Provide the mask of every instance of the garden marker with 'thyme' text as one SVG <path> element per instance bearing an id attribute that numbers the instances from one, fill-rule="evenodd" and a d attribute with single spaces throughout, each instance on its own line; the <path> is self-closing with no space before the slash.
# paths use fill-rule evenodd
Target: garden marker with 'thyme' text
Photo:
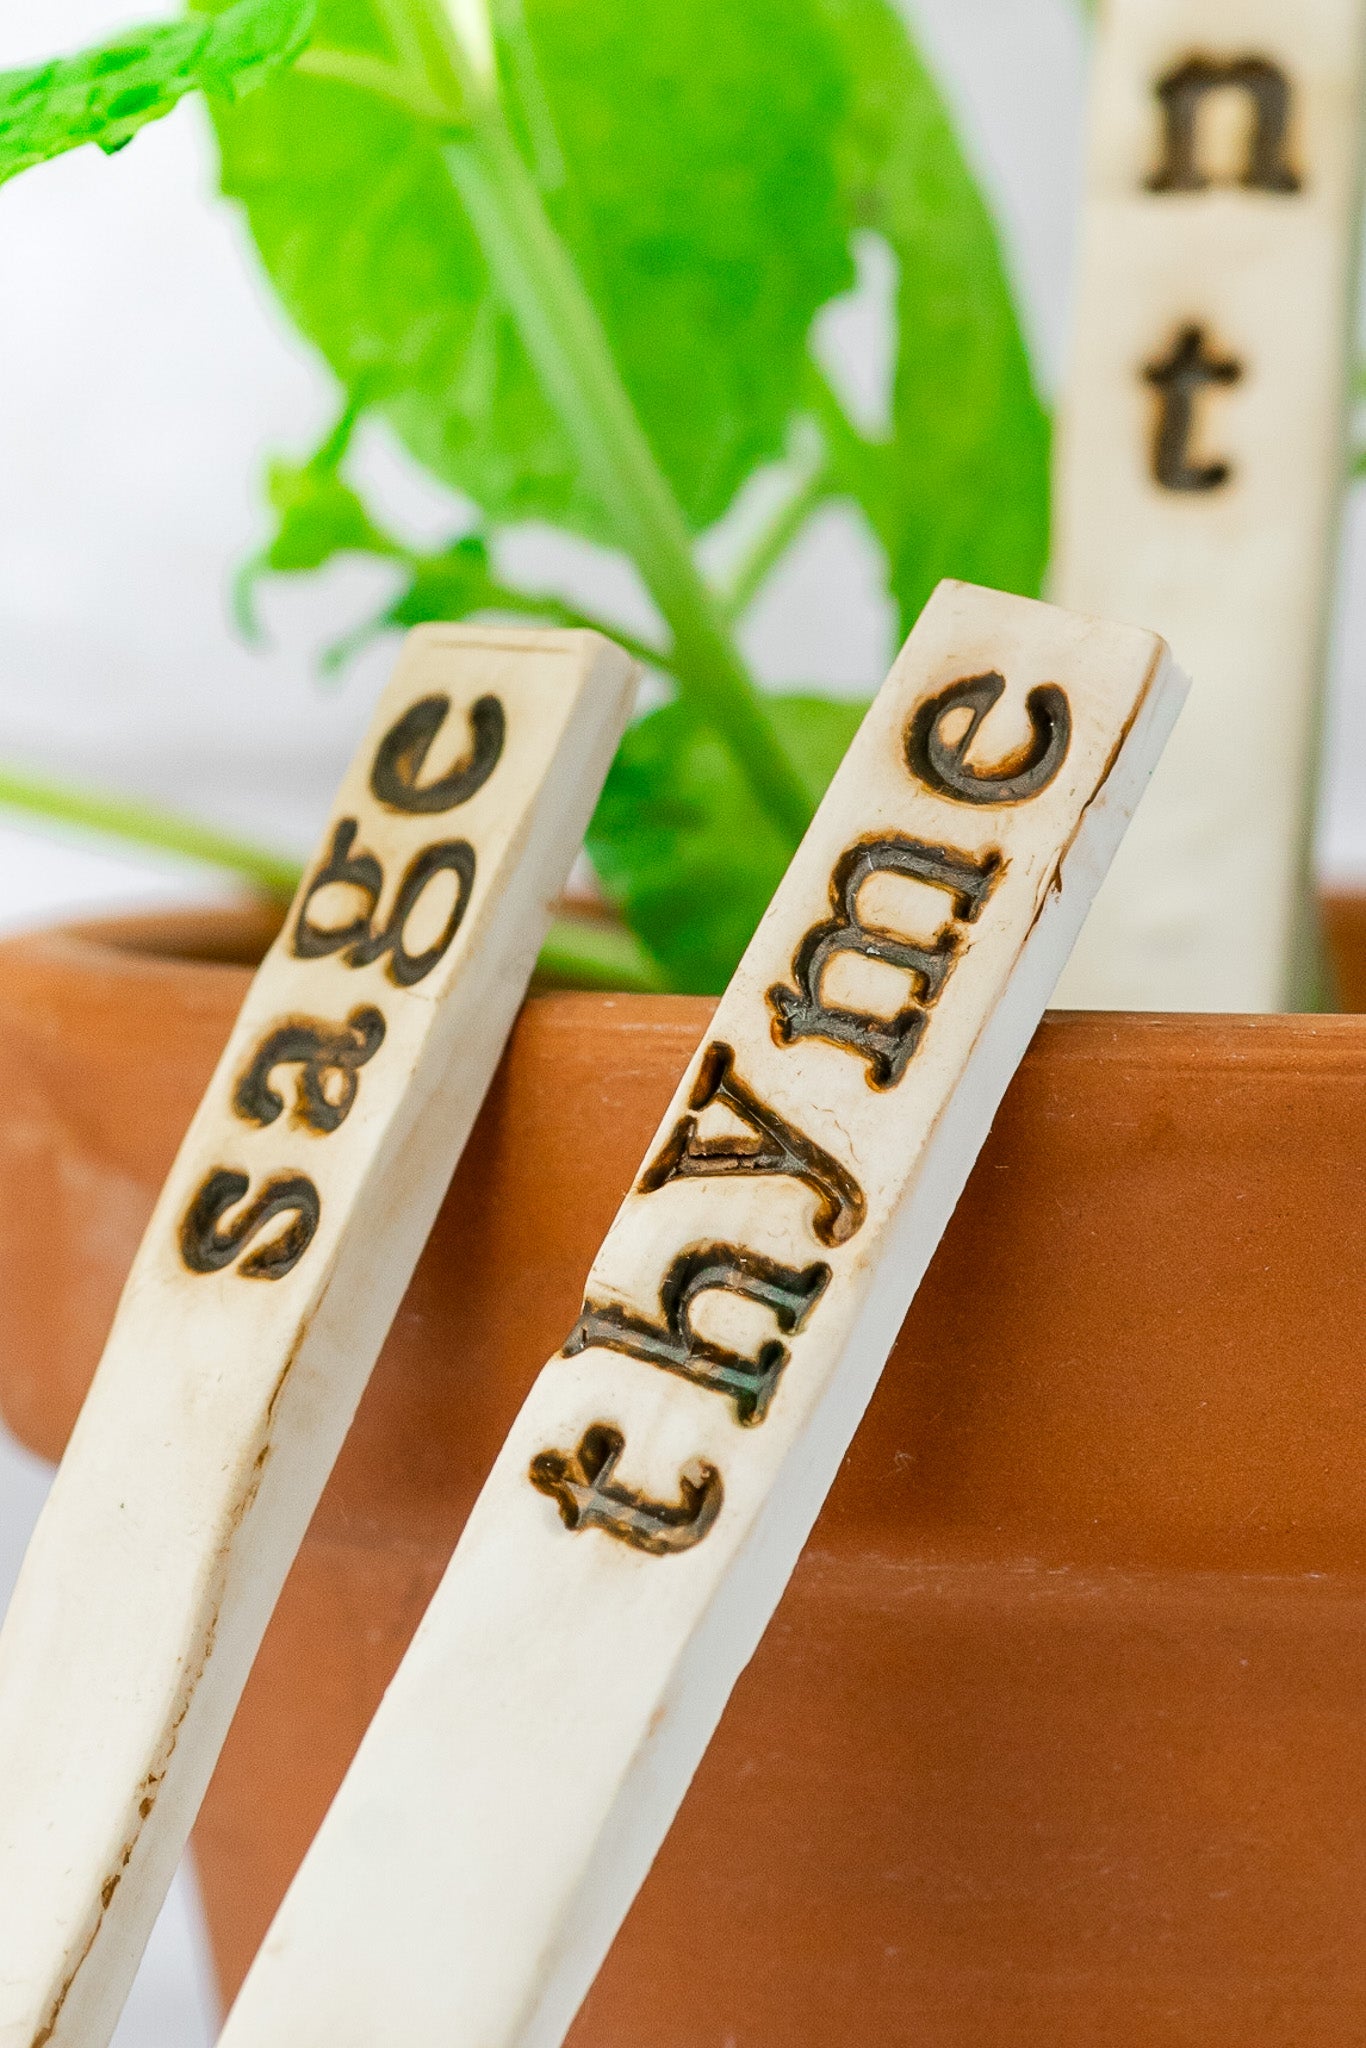
<path id="1" fill-rule="evenodd" d="M 466 1526 L 451 1565 L 258 1956 L 227 2025 L 223 2048 L 557 2048 L 662 1840 L 735 1682 L 775 1607 L 1081 921 L 1175 718 L 1185 684 L 1155 636 L 960 584 L 940 585 L 871 709 L 744 956 L 591 1270 L 579 1319 L 530 1392 Z"/>
<path id="2" fill-rule="evenodd" d="M 104 2048 L 201 1800 L 260 1639 L 483 1098 L 632 703 L 636 668 L 595 633 L 424 626 L 410 636 L 282 933 L 265 959 L 153 1214 L 86 1402 L 30 1548 L 0 1640 L 0 2048 Z"/>

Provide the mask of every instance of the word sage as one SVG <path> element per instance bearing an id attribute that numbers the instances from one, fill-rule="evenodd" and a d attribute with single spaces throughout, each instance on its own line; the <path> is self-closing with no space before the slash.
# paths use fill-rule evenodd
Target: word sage
<path id="1" fill-rule="evenodd" d="M 83 1412 L 33 1540 L 0 1640 L 0 2041 L 96 2048 L 107 2041 L 201 1800 L 261 1636 L 482 1101 L 632 702 L 637 671 L 623 653 L 591 633 L 424 627 L 410 635 L 296 902 L 256 978 L 150 1222 Z M 578 1461 L 584 1516 L 625 1512 L 608 1456 L 585 1444 Z"/>

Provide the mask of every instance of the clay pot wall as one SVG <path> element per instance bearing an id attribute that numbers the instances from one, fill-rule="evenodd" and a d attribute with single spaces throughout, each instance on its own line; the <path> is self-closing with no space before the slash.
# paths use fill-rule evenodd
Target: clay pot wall
<path id="1" fill-rule="evenodd" d="M 1022 1067 L 795 1578 L 575 2030 L 580 2048 L 867 2048 L 996 2048 L 1349 2048 L 1366 2034 L 1366 1389 L 1361 1304 L 1366 1261 L 1366 1018 L 1149 1018 L 1050 1016 Z M 589 1260 L 711 1010 L 699 999 L 542 995 L 529 1002 L 274 1621 L 206 1803 L 195 1842 L 224 1992 L 236 1984 L 431 1593 L 517 1401 L 574 1320 Z M 154 1195 L 239 1004 L 260 932 L 223 918 L 28 937 L 0 950 L 0 1403 L 24 1440 L 55 1458 L 73 1419 Z"/>

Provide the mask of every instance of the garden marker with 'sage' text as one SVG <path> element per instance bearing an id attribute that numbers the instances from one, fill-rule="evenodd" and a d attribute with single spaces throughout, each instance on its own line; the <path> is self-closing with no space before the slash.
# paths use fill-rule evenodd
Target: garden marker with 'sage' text
<path id="1" fill-rule="evenodd" d="M 744 956 L 591 1270 L 581 1314 L 515 1421 L 432 1603 L 247 1979 L 222 2039 L 229 2048 L 557 2048 L 660 1844 L 732 1689 L 775 1607 L 1093 894 L 1175 719 L 1185 684 L 1156 637 L 960 584 L 940 585 L 871 709 Z"/>
<path id="2" fill-rule="evenodd" d="M 425 626 L 411 634 L 283 931 L 263 963 L 151 1218 L 100 1365 L 27 1556 L 0 1642 L 0 2048 L 103 2048 L 193 1821 L 258 1644 L 485 1093 L 632 702 L 636 668 L 594 633 Z"/>
<path id="3" fill-rule="evenodd" d="M 1282 1010 L 1312 998 L 1314 917 L 1309 863 L 1321 677 L 1347 452 L 1366 75 L 1366 0 L 1105 0 L 1097 22 L 1089 167 L 1076 328 L 1058 445 L 1053 593 L 1062 605 L 1155 626 L 1196 678 L 1190 707 L 1059 986 L 1059 1000 L 1084 1006 L 1194 1010 Z"/>

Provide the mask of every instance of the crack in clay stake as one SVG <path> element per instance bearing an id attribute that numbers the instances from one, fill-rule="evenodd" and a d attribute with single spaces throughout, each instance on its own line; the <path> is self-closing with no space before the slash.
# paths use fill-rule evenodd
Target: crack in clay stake
<path id="1" fill-rule="evenodd" d="M 1342 493 L 1360 218 L 1360 162 L 1366 123 L 1366 0 L 1107 0 L 1097 15 L 1090 151 L 1074 353 L 1058 434 L 1052 590 L 1070 608 L 1149 621 L 1175 645 L 1198 679 L 1189 709 L 1060 983 L 1059 1000 L 1087 1007 L 1260 1011 L 1299 1007 L 1314 994 L 1310 974 L 1314 912 L 1308 853 L 1318 746 L 1317 710 Z"/>
<path id="2" fill-rule="evenodd" d="M 632 702 L 636 669 L 626 656 L 593 633 L 426 627 L 414 632 L 340 792 L 321 855 L 254 984 L 150 1222 L 97 1374 L 30 1549 L 0 1641 L 0 2048 L 99 2048 L 108 2038 L 196 1812 L 257 1646 L 489 1083 Z"/>
<path id="3" fill-rule="evenodd" d="M 935 594 L 865 721 L 730 985 L 594 1264 L 581 1317 L 515 1421 L 433 1602 L 250 1973 L 224 2034 L 224 2048 L 557 2048 L 659 1846 L 734 1684 L 774 1609 L 1084 914 L 1176 716 L 1185 685 L 1154 636 L 950 583 Z"/>

